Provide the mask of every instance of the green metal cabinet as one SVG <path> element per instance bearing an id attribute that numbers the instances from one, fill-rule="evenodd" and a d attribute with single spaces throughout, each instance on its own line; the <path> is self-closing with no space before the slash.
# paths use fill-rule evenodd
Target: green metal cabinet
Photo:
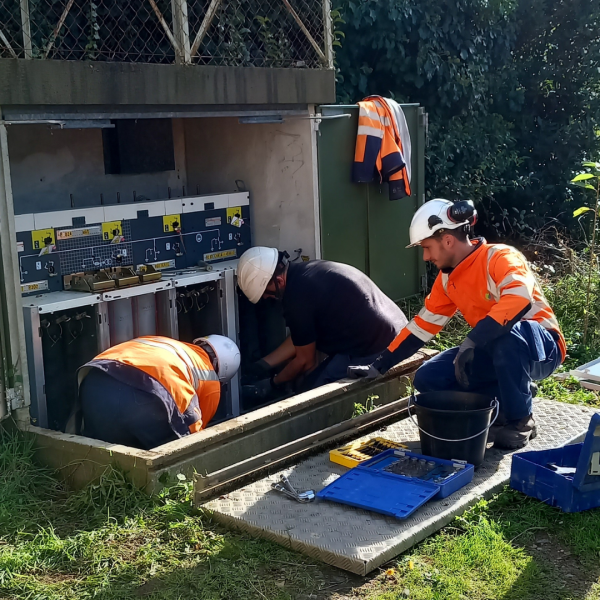
<path id="1" fill-rule="evenodd" d="M 356 184 L 350 181 L 358 123 L 358 106 L 320 106 L 323 118 L 319 126 L 318 145 L 322 258 L 351 264 L 370 276 L 387 295 L 396 301 L 418 293 L 422 290 L 424 267 L 419 249 L 405 249 L 409 239 L 409 225 L 415 211 L 424 202 L 424 155 L 426 116 L 424 109 L 415 104 L 402 105 L 411 134 L 412 160 L 411 196 L 397 201 L 389 201 L 387 184 Z"/>

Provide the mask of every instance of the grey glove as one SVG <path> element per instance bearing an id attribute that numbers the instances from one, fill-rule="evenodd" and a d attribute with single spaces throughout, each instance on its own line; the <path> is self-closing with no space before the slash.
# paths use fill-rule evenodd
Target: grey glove
<path id="1" fill-rule="evenodd" d="M 362 379 L 371 380 L 378 378 L 382 374 L 372 365 L 354 366 L 349 366 L 347 370 L 347 374 L 348 378 L 355 379 L 364 378 Z"/>
<path id="2" fill-rule="evenodd" d="M 459 384 L 464 388 L 468 388 L 469 384 L 468 372 L 470 369 L 474 356 L 474 352 L 476 345 L 468 336 L 459 347 L 458 352 L 454 360 L 455 376 Z"/>

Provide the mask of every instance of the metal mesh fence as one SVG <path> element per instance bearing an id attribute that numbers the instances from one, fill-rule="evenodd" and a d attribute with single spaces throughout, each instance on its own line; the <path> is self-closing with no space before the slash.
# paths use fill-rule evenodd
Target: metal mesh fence
<path id="1" fill-rule="evenodd" d="M 220 66 L 242 66 L 320 68 L 330 66 L 330 50 L 325 24 L 323 0 L 27 0 L 0 0 L 0 58 L 19 58 L 164 63 L 176 62 Z"/>

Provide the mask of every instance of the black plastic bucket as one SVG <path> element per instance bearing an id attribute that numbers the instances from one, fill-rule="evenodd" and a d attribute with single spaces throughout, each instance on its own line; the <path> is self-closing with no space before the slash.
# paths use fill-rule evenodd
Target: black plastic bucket
<path id="1" fill-rule="evenodd" d="M 410 398 L 409 413 L 412 419 L 412 407 L 417 416 L 422 454 L 443 459 L 456 459 L 463 460 L 476 466 L 483 463 L 489 428 L 497 415 L 497 401 L 485 395 L 458 391 L 444 391 L 418 394 Z"/>

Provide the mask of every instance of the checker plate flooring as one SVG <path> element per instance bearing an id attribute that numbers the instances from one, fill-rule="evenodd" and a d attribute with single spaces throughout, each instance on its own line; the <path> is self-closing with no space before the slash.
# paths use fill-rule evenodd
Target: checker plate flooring
<path id="1" fill-rule="evenodd" d="M 485 462 L 477 469 L 471 483 L 445 499 L 430 501 L 404 521 L 320 499 L 308 504 L 300 504 L 270 489 L 271 483 L 279 480 L 279 472 L 269 476 L 207 503 L 203 506 L 212 512 L 215 519 L 227 526 L 243 530 L 348 571 L 361 575 L 365 575 L 440 529 L 476 502 L 497 492 L 509 481 L 512 453 L 491 448 L 487 450 Z M 587 431 L 590 419 L 595 411 L 589 408 L 535 398 L 533 407 L 539 434 L 528 446 L 526 450 L 540 450 L 582 441 Z M 298 491 L 312 489 L 317 492 L 348 470 L 329 461 L 329 452 L 324 452 L 283 470 Z M 408 418 L 388 426 L 383 432 L 369 434 L 363 440 L 377 435 L 400 442 L 410 442 L 410 448 L 418 448 L 418 430 Z"/>

